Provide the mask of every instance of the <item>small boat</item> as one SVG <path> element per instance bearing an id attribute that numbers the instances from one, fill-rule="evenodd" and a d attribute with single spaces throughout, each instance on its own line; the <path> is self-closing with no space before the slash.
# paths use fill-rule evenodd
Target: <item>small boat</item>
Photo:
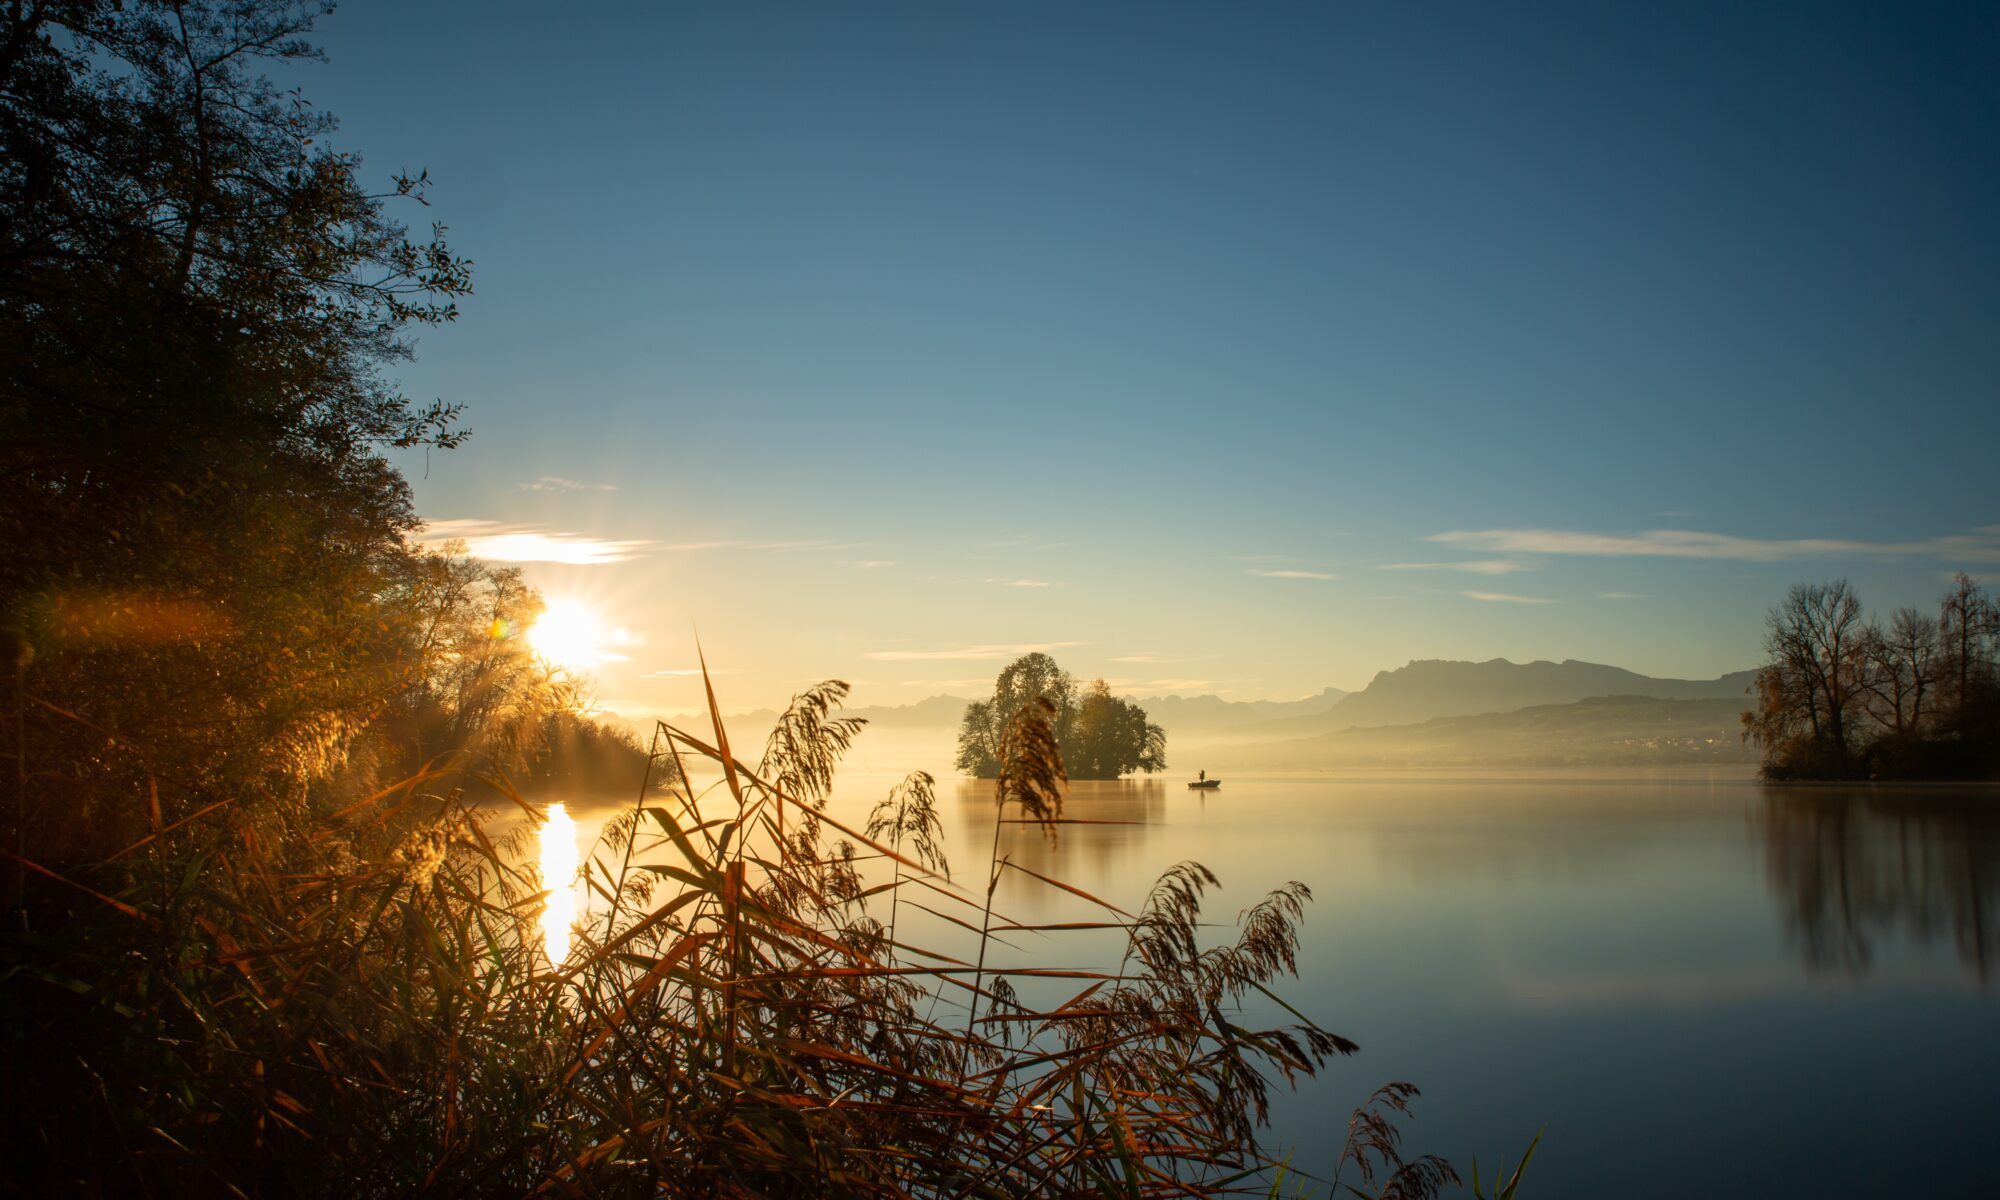
<path id="1" fill-rule="evenodd" d="M 1222 780 L 1218 779 L 1206 779 L 1188 782 L 1188 788 L 1206 790 L 1219 789 Z"/>

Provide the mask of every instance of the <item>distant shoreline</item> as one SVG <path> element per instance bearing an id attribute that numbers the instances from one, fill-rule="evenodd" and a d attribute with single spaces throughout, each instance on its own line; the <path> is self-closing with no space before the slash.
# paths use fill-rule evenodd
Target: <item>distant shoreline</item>
<path id="1" fill-rule="evenodd" d="M 1986 780 L 1949 780 L 1809 779 L 1772 781 L 1758 779 L 1759 784 L 1773 788 L 1853 788 L 1864 787 L 1874 790 L 1948 790 L 1989 791 L 2000 798 L 2000 779 Z"/>

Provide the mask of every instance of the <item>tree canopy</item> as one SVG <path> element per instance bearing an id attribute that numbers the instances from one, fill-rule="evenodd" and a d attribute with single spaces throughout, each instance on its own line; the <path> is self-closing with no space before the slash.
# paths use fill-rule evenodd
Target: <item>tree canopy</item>
<path id="1" fill-rule="evenodd" d="M 417 331 L 452 320 L 471 277 L 438 228 L 412 239 L 389 209 L 424 205 L 422 175 L 364 183 L 360 160 L 329 145 L 335 122 L 266 74 L 317 54 L 305 37 L 324 6 L 276 0 L 49 0 L 0 11 L 0 622 L 7 684 L 6 927 L 0 934 L 0 1070 L 13 1101 L 30 1082 L 44 1104 L 5 1131 L 21 1179 L 65 1179 L 55 1192 L 137 1194 L 151 1172 L 171 1195 L 240 1188 L 129 1153 L 139 1129 L 180 1148 L 240 1099 L 247 1063 L 265 1080 L 331 1042 L 341 1022 L 393 1063 L 398 1051 L 368 1026 L 384 1009 L 335 1002 L 346 978 L 402 957 L 365 958 L 363 941 L 392 935 L 382 923 L 393 889 L 427 878 L 456 828 L 448 816 L 477 772 L 574 775 L 614 763 L 632 787 L 647 757 L 627 736 L 581 720 L 574 681 L 533 654 L 522 636 L 542 605 L 517 570 L 469 560 L 460 546 L 426 547 L 393 448 L 460 444 L 457 405 L 412 402 L 389 377 Z M 322 948 L 332 970 L 210 1007 L 216 967 L 249 978 L 236 945 L 263 936 L 234 921 L 253 875 L 279 918 L 329 922 L 287 944 Z M 372 916 L 336 916 L 364 875 L 385 885 Z M 218 1131 L 212 1146 L 244 1162 L 253 1142 Z M 339 877 L 327 906 L 296 890 Z"/>
<path id="2" fill-rule="evenodd" d="M 1860 600 L 1846 581 L 1796 585 L 1768 615 L 1765 648 L 1770 659 L 1755 677 L 1755 708 L 1743 714 L 1745 733 L 1765 750 L 1765 774 L 1774 778 L 1832 778 L 1866 776 L 1893 778 L 1991 776 L 2000 767 L 2000 608 L 1977 581 L 1960 572 L 1931 617 L 1914 608 L 1898 609 L 1885 624 L 1867 620 Z"/>
<path id="3" fill-rule="evenodd" d="M 457 404 L 406 397 L 390 373 L 413 353 L 413 334 L 452 321 L 472 279 L 438 224 L 416 237 L 394 217 L 427 205 L 425 175 L 386 175 L 371 187 L 359 158 L 334 146 L 336 122 L 268 74 L 320 55 L 307 38 L 326 5 L 288 0 L 73 0 L 12 6 L 0 25 L 0 593 L 0 628 L 26 653 L 19 751 L 37 802 L 9 804 L 10 839 L 56 865 L 94 857 L 221 801 L 241 809 L 340 804 L 450 752 L 466 771 L 569 772 L 550 750 L 638 770 L 630 737 L 580 725 L 575 682 L 535 659 L 522 637 L 542 605 L 517 570 L 470 561 L 459 548 L 421 547 L 407 483 L 386 456 L 397 447 L 454 448 L 466 438 Z"/>
<path id="4" fill-rule="evenodd" d="M 28 755 L 78 805 L 151 777 L 169 817 L 225 791 L 289 794 L 340 753 L 398 689 L 428 669 L 387 598 L 408 593 L 417 563 L 405 539 L 418 526 L 405 482 L 384 456 L 389 447 L 458 444 L 457 405 L 411 402 L 384 373 L 411 352 L 410 332 L 452 320 L 470 286 L 469 265 L 446 245 L 441 226 L 414 240 L 385 207 L 423 204 L 423 176 L 364 184 L 360 160 L 329 145 L 335 121 L 265 77 L 272 67 L 318 56 L 305 37 L 322 6 L 271 0 L 219 3 L 74 1 L 13 6 L 0 33 L 0 524 L 0 620 L 32 646 L 31 691 L 69 716 L 31 722 Z"/>
<path id="5" fill-rule="evenodd" d="M 969 704 L 962 719 L 956 767 L 978 778 L 994 778 L 999 774 L 1001 742 L 1006 729 L 1025 705 L 1039 698 L 1047 701 L 1054 711 L 1051 724 L 1066 773 L 1072 779 L 1114 779 L 1133 772 L 1156 772 L 1166 768 L 1164 731 L 1134 701 L 1114 696 L 1102 678 L 1083 688 L 1046 653 L 1035 652 L 1016 659 L 998 675 L 992 699 Z"/>

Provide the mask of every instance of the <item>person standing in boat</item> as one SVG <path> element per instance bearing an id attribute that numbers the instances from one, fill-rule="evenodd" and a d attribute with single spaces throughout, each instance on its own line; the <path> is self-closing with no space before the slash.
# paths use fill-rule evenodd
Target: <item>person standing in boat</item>
<path id="1" fill-rule="evenodd" d="M 1198 771 L 1198 781 L 1205 781 L 1205 769 Z"/>

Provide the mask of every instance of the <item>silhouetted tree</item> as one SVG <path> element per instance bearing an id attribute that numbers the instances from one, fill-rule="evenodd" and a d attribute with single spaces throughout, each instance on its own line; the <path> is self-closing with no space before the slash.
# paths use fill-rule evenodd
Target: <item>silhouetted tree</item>
<path id="1" fill-rule="evenodd" d="M 1135 770 L 1150 772 L 1165 769 L 1165 733 L 1159 726 L 1148 723 L 1144 710 L 1131 701 L 1112 696 L 1103 680 L 1095 681 L 1088 692 L 1080 694 L 1076 682 L 1044 652 L 1021 656 L 997 677 L 993 699 L 969 704 L 961 723 L 957 767 L 978 778 L 994 778 L 999 774 L 1002 738 L 1016 715 L 1029 703 L 1042 699 L 1050 705 L 1050 727 L 1070 779 L 1113 779 Z"/>
<path id="2" fill-rule="evenodd" d="M 1746 732 L 1766 750 L 1767 768 L 1774 773 L 1843 774 L 1852 768 L 1854 726 L 1866 694 L 1868 662 L 1861 604 L 1843 579 L 1832 583 L 1794 585 L 1783 602 L 1768 613 L 1765 646 L 1770 661 L 1756 675 L 1757 710 L 1743 714 Z"/>
<path id="3" fill-rule="evenodd" d="M 999 674 L 991 701 L 970 705 L 962 721 L 957 765 L 959 769 L 980 778 L 994 778 L 998 773 L 1002 740 L 1014 717 L 1027 704 L 1039 698 L 1047 700 L 1052 707 L 1051 728 L 1060 745 L 1076 715 L 1076 692 L 1075 680 L 1046 653 L 1036 652 L 1019 657 Z"/>
<path id="4" fill-rule="evenodd" d="M 1073 728 L 1070 748 L 1065 749 L 1065 761 L 1073 779 L 1114 779 L 1134 771 L 1155 772 L 1165 769 L 1165 733 L 1159 725 L 1149 723 L 1145 711 L 1132 701 L 1114 696 L 1105 681 L 1099 678 L 1084 692 Z"/>
<path id="5" fill-rule="evenodd" d="M 1939 679 L 1940 640 L 1938 623 L 1911 607 L 1896 610 L 1887 629 L 1872 627 L 1866 632 L 1865 653 L 1868 659 L 1867 684 L 1870 695 L 1869 714 L 1897 736 L 1915 736 L 1924 730 L 1926 696 L 1933 694 Z"/>
<path id="6" fill-rule="evenodd" d="M 2000 610 L 1984 588 L 1963 572 L 1958 572 L 1940 604 L 1939 631 L 1944 659 L 1944 680 L 1948 688 L 1945 698 L 1952 730 L 1962 738 L 1975 736 L 1990 711 L 1994 686 L 1993 640 L 2000 635 Z"/>
<path id="7" fill-rule="evenodd" d="M 1861 606 L 1845 582 L 1796 586 L 1768 616 L 1766 646 L 1771 659 L 1755 678 L 1756 708 L 1743 714 L 1745 734 L 1763 747 L 1768 778 L 1809 777 L 1954 778 L 1989 777 L 2000 768 L 2000 704 L 1995 704 L 1995 642 L 2000 620 L 1981 587 L 1961 573 L 1940 604 L 1940 616 L 1935 622 L 1911 607 L 1893 613 L 1887 628 L 1862 624 Z"/>
<path id="8" fill-rule="evenodd" d="M 997 776 L 998 762 L 996 750 L 998 734 L 992 702 L 976 700 L 968 705 L 962 717 L 955 764 L 960 771 L 979 778 L 993 778 Z"/>
<path id="9" fill-rule="evenodd" d="M 217 795 L 297 797 L 420 667 L 379 599 L 397 589 L 415 520 L 405 482 L 382 455 L 386 447 L 456 444 L 455 406 L 411 403 L 381 372 L 409 353 L 408 331 L 452 319 L 470 277 L 440 235 L 413 242 L 383 209 L 393 196 L 421 204 L 424 179 L 398 176 L 379 194 L 361 184 L 358 160 L 327 145 L 334 121 L 265 78 L 264 70 L 317 56 L 304 38 L 321 7 L 274 0 L 73 0 L 11 6 L 0 24 L 0 530 L 0 622 L 20 630 L 36 650 L 26 689 L 38 700 L 26 747 L 55 825 L 42 833 L 117 844 L 143 810 L 127 802 L 151 778 L 168 819 Z"/>
<path id="10" fill-rule="evenodd" d="M 371 733 L 385 743 L 386 767 L 393 773 L 412 773 L 443 754 L 465 752 L 467 769 L 521 771 L 550 747 L 549 736 L 565 728 L 557 717 L 575 718 L 580 699 L 576 682 L 567 672 L 537 657 L 524 637 L 544 608 L 540 594 L 526 584 L 518 567 L 498 567 L 467 556 L 463 541 L 415 551 L 401 564 L 397 586 L 382 597 L 382 608 L 403 630 L 405 661 L 412 665 L 406 683 L 394 695 Z M 561 772 L 560 764 L 542 764 L 546 769 Z M 581 746 L 574 732 L 566 740 Z"/>

